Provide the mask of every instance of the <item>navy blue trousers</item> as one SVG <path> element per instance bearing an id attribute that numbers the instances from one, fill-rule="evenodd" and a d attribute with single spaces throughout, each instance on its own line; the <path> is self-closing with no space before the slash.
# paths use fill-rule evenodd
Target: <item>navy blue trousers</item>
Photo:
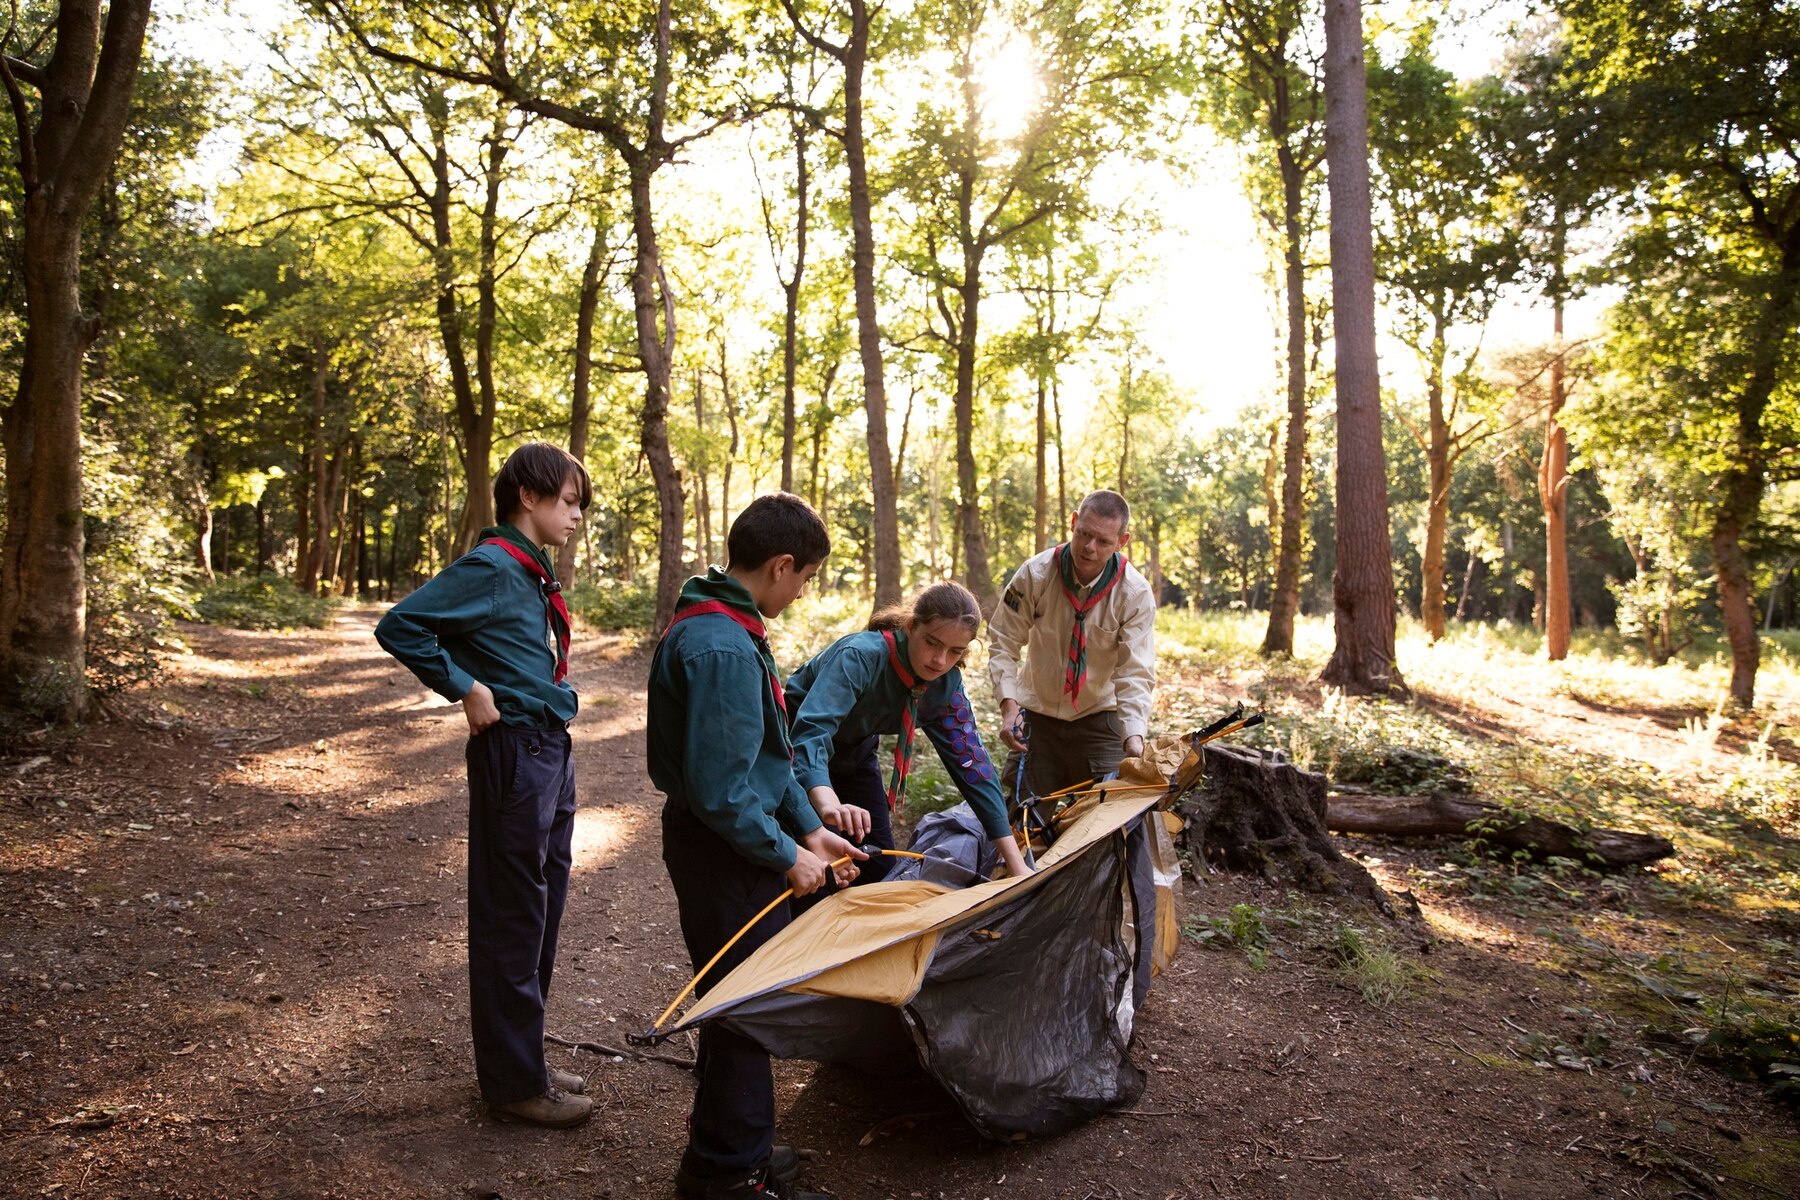
<path id="1" fill-rule="evenodd" d="M 481 1096 L 490 1104 L 505 1104 L 545 1093 L 548 1084 L 543 1045 L 545 1001 L 550 988 L 571 863 L 571 842 L 576 802 L 570 737 L 567 731 L 495 725 L 468 740 L 466 751 L 470 790 L 468 857 L 468 959 L 472 1037 Z"/>
<path id="2" fill-rule="evenodd" d="M 768 1054 L 757 1042 L 709 1022 L 699 1031 L 696 1070 L 698 1084 L 682 1170 L 703 1177 L 750 1171 L 765 1166 L 773 1146 L 776 1114 L 772 1072 Z M 684 799 L 671 796 L 663 809 L 663 857 L 676 892 L 683 938 L 693 967 L 697 972 L 747 921 L 788 887 L 784 875 L 748 861 L 694 815 Z M 702 995 L 790 922 L 788 907 L 780 904 L 743 937 L 702 979 L 694 994 Z"/>

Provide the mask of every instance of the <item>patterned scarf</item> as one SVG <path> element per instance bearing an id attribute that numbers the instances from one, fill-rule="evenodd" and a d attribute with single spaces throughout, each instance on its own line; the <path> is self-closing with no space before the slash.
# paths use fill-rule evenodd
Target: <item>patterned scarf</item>
<path id="1" fill-rule="evenodd" d="M 782 718 L 779 723 L 782 742 L 792 759 L 794 751 L 789 730 L 789 717 L 785 695 L 768 640 L 766 625 L 746 590 L 717 567 L 710 567 L 707 576 L 690 578 L 678 598 L 676 611 L 662 634 L 664 639 L 678 623 L 690 618 L 710 614 L 723 615 L 737 624 L 749 635 L 759 655 L 776 704 Z"/>
<path id="2" fill-rule="evenodd" d="M 1115 551 L 1102 570 L 1085 602 L 1078 598 L 1071 544 L 1065 543 L 1056 549 L 1063 592 L 1072 606 L 1074 613 L 1063 692 L 1070 696 L 1072 705 L 1078 706 L 1079 695 L 1087 676 L 1087 637 L 1085 622 L 1087 615 L 1118 582 L 1122 576 L 1124 559 Z"/>
<path id="3" fill-rule="evenodd" d="M 546 621 L 554 640 L 556 661 L 553 676 L 553 683 L 561 683 L 567 675 L 571 634 L 570 616 L 560 583 L 555 579 L 550 565 L 540 549 L 529 545 L 518 531 L 508 525 L 483 529 L 484 538 L 478 546 L 497 545 L 536 578 L 546 603 Z"/>
<path id="4" fill-rule="evenodd" d="M 908 690 L 908 698 L 902 717 L 901 730 L 895 746 L 894 768 L 887 796 L 890 810 L 895 810 L 904 804 L 905 789 L 912 759 L 916 729 L 917 705 L 925 689 L 907 665 L 903 650 L 904 642 L 893 630 L 883 630 L 882 634 L 887 646 L 890 665 L 902 683 Z"/>

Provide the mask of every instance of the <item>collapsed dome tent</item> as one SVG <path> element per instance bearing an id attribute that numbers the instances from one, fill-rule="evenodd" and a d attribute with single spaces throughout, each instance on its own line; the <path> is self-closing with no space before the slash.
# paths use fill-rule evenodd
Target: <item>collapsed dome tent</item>
<path id="1" fill-rule="evenodd" d="M 660 1039 L 707 1022 L 717 1022 L 756 1041 L 774 1056 L 892 1070 L 916 1061 L 947 1089 L 980 1134 L 1000 1141 L 1054 1135 L 1103 1112 L 1131 1105 L 1144 1088 L 1144 1075 L 1128 1058 L 1134 1015 L 1147 993 L 1150 975 L 1171 960 L 1179 937 L 1174 890 L 1180 871 L 1158 793 L 1164 778 L 1147 760 L 1132 760 L 1136 776 L 1094 789 L 1027 877 L 954 886 L 941 878 L 978 879 L 976 863 L 953 865 L 950 843 L 987 845 L 966 806 L 922 821 L 912 848 L 927 851 L 925 863 L 907 863 L 913 876 L 842 890 L 805 912 L 719 982 Z"/>

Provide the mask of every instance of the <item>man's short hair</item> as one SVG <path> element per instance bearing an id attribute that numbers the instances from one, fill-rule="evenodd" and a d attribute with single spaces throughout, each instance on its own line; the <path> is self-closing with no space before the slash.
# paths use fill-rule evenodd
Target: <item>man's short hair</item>
<path id="1" fill-rule="evenodd" d="M 792 555 L 797 568 L 803 569 L 824 560 L 830 549 L 829 533 L 821 517 L 804 499 L 790 493 L 776 492 L 753 499 L 732 523 L 727 540 L 728 568 L 753 571 L 782 554 Z"/>
<path id="2" fill-rule="evenodd" d="M 592 489 L 589 475 L 582 463 L 559 446 L 548 442 L 533 442 L 520 447 L 509 456 L 494 479 L 493 488 L 497 519 L 508 522 L 522 508 L 521 493 L 527 491 L 540 498 L 559 498 L 565 486 L 573 480 L 580 491 L 579 506 L 584 512 L 592 502 Z"/>
<path id="3" fill-rule="evenodd" d="M 1120 534 L 1128 532 L 1130 523 L 1130 506 L 1123 496 L 1114 491 L 1105 489 L 1092 492 L 1081 501 L 1077 510 L 1077 517 L 1084 513 L 1106 520 L 1117 520 L 1120 524 Z"/>

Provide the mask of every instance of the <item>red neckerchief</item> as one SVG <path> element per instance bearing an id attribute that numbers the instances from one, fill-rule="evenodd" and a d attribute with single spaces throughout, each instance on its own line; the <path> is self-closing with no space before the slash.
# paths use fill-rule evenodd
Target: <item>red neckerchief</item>
<path id="1" fill-rule="evenodd" d="M 905 785 L 909 773 L 916 730 L 916 708 L 925 688 L 903 661 L 895 631 L 885 629 L 881 631 L 887 647 L 890 665 L 908 691 L 908 700 L 902 716 L 902 726 L 895 748 L 894 769 L 887 795 L 890 811 L 904 804 Z"/>
<path id="2" fill-rule="evenodd" d="M 702 615 L 715 614 L 726 616 L 745 630 L 756 641 L 776 704 L 782 715 L 783 740 L 787 741 L 788 712 L 784 692 L 773 666 L 772 658 L 767 649 L 767 632 L 765 623 L 722 601 L 708 600 L 694 603 L 676 612 L 666 627 L 662 636 L 666 638 L 675 625 L 689 618 Z"/>
<path id="3" fill-rule="evenodd" d="M 488 538 L 478 544 L 482 546 L 494 545 L 501 548 L 536 577 L 546 598 L 546 618 L 556 639 L 556 662 L 552 683 L 561 683 L 567 674 L 571 634 L 570 614 L 559 582 L 550 576 L 541 563 L 521 547 L 503 538 Z"/>
<path id="4" fill-rule="evenodd" d="M 1070 696 L 1072 706 L 1078 707 L 1078 698 L 1087 676 L 1085 620 L 1088 614 L 1123 577 L 1127 563 L 1123 556 L 1115 552 L 1097 578 L 1093 591 L 1085 601 L 1077 598 L 1074 578 L 1072 545 L 1065 543 L 1056 550 L 1061 589 L 1071 605 L 1074 612 L 1063 691 Z"/>

